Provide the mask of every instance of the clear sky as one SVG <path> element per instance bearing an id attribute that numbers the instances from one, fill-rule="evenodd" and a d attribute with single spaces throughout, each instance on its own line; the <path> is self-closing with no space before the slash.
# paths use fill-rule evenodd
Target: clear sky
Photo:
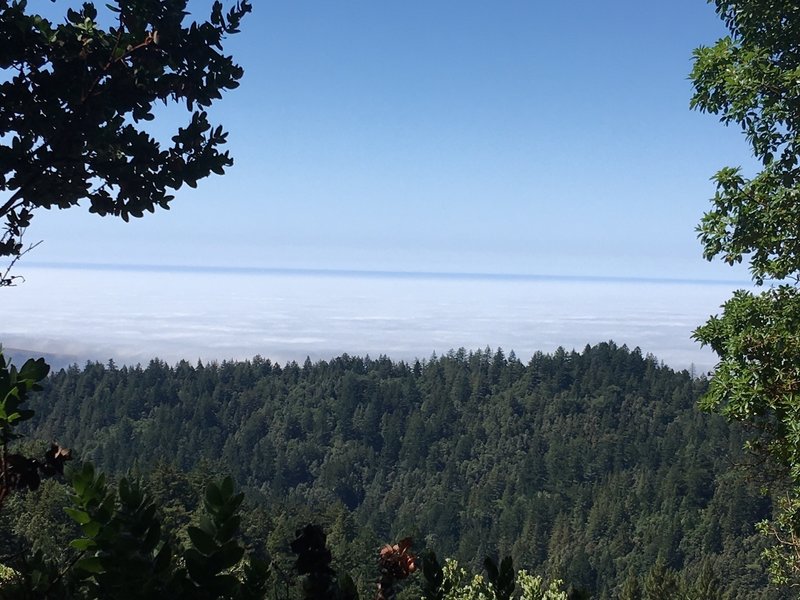
<path id="1" fill-rule="evenodd" d="M 696 45 L 712 43 L 725 33 L 711 6 L 702 0 L 574 2 L 437 0 L 411 1 L 255 1 L 254 11 L 226 47 L 246 69 L 241 88 L 228 94 L 212 113 L 227 128 L 236 163 L 226 176 L 203 181 L 197 190 L 181 190 L 171 209 L 127 225 L 77 209 L 37 214 L 26 241 L 46 240 L 25 262 L 59 262 L 549 274 L 746 280 L 746 272 L 704 262 L 694 229 L 714 190 L 709 177 L 723 165 L 749 163 L 745 139 L 710 116 L 689 111 L 691 52 Z M 190 0 L 190 9 L 200 16 L 211 2 Z M 56 2 L 45 10 L 61 13 L 68 2 Z"/>
<path id="2" fill-rule="evenodd" d="M 702 0 L 570 2 L 439 0 L 254 1 L 256 8 L 226 47 L 246 68 L 242 85 L 213 108 L 213 119 L 227 127 L 235 165 L 228 173 L 179 192 L 172 209 L 127 224 L 77 209 L 39 213 L 27 235 L 27 242 L 46 241 L 15 268 L 28 281 L 0 293 L 0 309 L 16 318 L 0 322 L 0 340 L 9 348 L 129 362 L 158 356 L 173 360 L 244 358 L 257 353 L 280 360 L 329 357 L 340 352 L 420 358 L 459 347 L 503 346 L 527 359 L 531 352 L 612 340 L 653 353 L 677 367 L 713 368 L 713 355 L 690 340 L 692 330 L 718 308 L 748 273 L 703 260 L 695 229 L 715 190 L 709 178 L 724 165 L 752 165 L 745 139 L 710 116 L 690 111 L 692 50 L 726 34 L 712 7 Z M 356 271 L 521 274 L 562 277 L 469 279 L 357 275 Z M 154 128 L 166 140 L 187 115 L 171 109 Z M 54 16 L 62 14 L 70 1 L 34 3 Z M 85 268 L 91 264 L 155 266 L 118 270 Z M 210 10 L 210 0 L 189 1 L 198 17 Z M 229 268 L 279 269 L 270 273 L 224 272 Z M 205 272 L 170 267 L 222 267 Z M 325 270 L 349 271 L 332 277 Z"/>

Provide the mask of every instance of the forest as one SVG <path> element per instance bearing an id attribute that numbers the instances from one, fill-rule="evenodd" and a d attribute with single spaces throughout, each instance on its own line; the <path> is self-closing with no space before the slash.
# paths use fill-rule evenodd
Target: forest
<path id="1" fill-rule="evenodd" d="M 317 362 L 279 364 L 261 356 L 245 361 L 133 365 L 93 362 L 52 372 L 42 357 L 10 365 L 0 349 L 0 598 L 358 600 L 479 600 L 682 599 L 687 600 L 786 599 L 796 597 L 800 568 L 800 191 L 800 10 L 788 0 L 710 0 L 727 34 L 693 53 L 690 106 L 738 129 L 746 138 L 756 169 L 724 166 L 712 177 L 716 191 L 696 230 L 705 259 L 748 266 L 753 287 L 734 292 L 721 311 L 694 330 L 694 339 L 719 358 L 711 379 L 673 370 L 652 356 L 613 342 L 521 358 L 500 349 L 459 350 L 413 362 L 345 355 Z M 17 263 L 40 244 L 25 237 L 34 216 L 45 210 L 79 208 L 126 221 L 168 208 L 179 190 L 233 166 L 225 131 L 209 110 L 245 73 L 223 47 L 252 8 L 251 2 L 213 2 L 203 19 L 188 21 L 187 0 L 111 0 L 102 16 L 90 1 L 55 22 L 18 0 L 0 3 L 0 260 L 0 289 L 25 284 Z M 158 119 L 174 134 L 158 140 L 143 123 Z"/>
<path id="2" fill-rule="evenodd" d="M 381 544 L 410 536 L 419 552 L 426 547 L 477 572 L 484 558 L 512 556 L 517 566 L 598 598 L 635 598 L 649 578 L 661 585 L 706 588 L 690 598 L 790 598 L 768 583 L 760 554 L 768 541 L 753 528 L 772 509 L 748 467 L 740 428 L 695 408 L 708 381 L 668 368 L 652 356 L 608 342 L 575 352 L 559 348 L 552 354 L 536 353 L 527 363 L 501 350 L 456 351 L 410 363 L 343 355 L 328 361 L 280 364 L 258 357 L 248 361 L 170 365 L 158 360 L 136 367 L 89 363 L 53 373 L 28 403 L 37 415 L 24 428 L 28 440 L 56 440 L 111 475 L 141 478 L 166 526 L 175 532 L 196 518 L 200 492 L 216 473 L 230 473 L 246 493 L 242 528 L 248 544 L 286 573 L 293 572 L 294 558 L 289 546 L 296 529 L 311 521 L 325 527 L 336 565 L 352 575 L 364 598 L 374 588 L 374 555 Z M 7 552 L 22 545 L 58 556 L 76 533 L 63 511 L 64 484 L 48 481 L 42 487 L 45 501 L 20 493 L 1 514 Z"/>

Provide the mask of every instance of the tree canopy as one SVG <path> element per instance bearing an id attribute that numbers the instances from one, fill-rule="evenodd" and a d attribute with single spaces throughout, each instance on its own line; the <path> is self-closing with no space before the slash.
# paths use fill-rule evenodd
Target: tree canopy
<path id="1" fill-rule="evenodd" d="M 716 0 L 716 10 L 732 33 L 711 47 L 700 47 L 695 52 L 695 63 L 691 76 L 694 87 L 691 107 L 719 115 L 722 123 L 739 125 L 746 137 L 755 157 L 761 162 L 762 170 L 753 177 L 745 177 L 740 168 L 728 167 L 722 169 L 713 177 L 718 185 L 712 208 L 703 218 L 699 230 L 706 258 L 721 257 L 730 264 L 748 260 L 754 280 L 761 285 L 768 279 L 779 280 L 796 277 L 800 269 L 800 209 L 798 202 L 800 135 L 800 6 L 790 0 Z"/>
<path id="2" fill-rule="evenodd" d="M 685 583 L 700 581 L 706 566 L 725 599 L 774 600 L 793 597 L 769 587 L 758 558 L 766 543 L 753 524 L 770 515 L 770 504 L 733 464 L 743 461 L 741 428 L 695 410 L 706 381 L 675 372 L 640 351 L 605 343 L 579 352 L 560 349 L 551 355 L 537 353 L 527 363 L 502 350 L 457 351 L 411 364 L 376 358 L 343 355 L 329 361 L 282 364 L 256 357 L 253 361 L 170 365 L 156 359 L 141 367 L 89 364 L 55 373 L 28 405 L 36 414 L 21 429 L 32 439 L 59 440 L 75 450 L 75 461 L 90 460 L 111 477 L 124 475 L 134 465 L 151 473 L 158 483 L 149 487 L 167 530 L 181 531 L 198 508 L 185 500 L 185 473 L 230 473 L 251 503 L 243 515 L 244 544 L 264 549 L 284 571 L 292 571 L 287 542 L 297 527 L 310 521 L 326 527 L 335 568 L 352 575 L 364 598 L 375 597 L 375 552 L 381 543 L 412 536 L 416 552 L 427 547 L 475 572 L 487 556 L 513 556 L 516 568 L 562 580 L 599 598 L 618 598 L 628 578 L 646 588 L 650 570 L 656 567 Z M 50 547 L 58 527 L 31 527 L 43 510 L 26 499 L 28 510 L 13 514 L 13 530 L 37 547 Z M 15 511 L 27 495 L 14 494 Z"/>
<path id="3" fill-rule="evenodd" d="M 221 126 L 212 126 L 206 110 L 224 91 L 236 88 L 244 70 L 222 51 L 225 37 L 238 32 L 240 21 L 252 8 L 248 0 L 241 0 L 224 13 L 222 2 L 214 1 L 208 21 L 190 21 L 186 0 L 112 0 L 102 16 L 90 1 L 77 10 L 68 9 L 65 21 L 58 24 L 30 11 L 26 0 L 0 1 L 0 68 L 4 71 L 0 87 L 0 194 L 0 218 L 3 222 L 0 238 L 0 257 L 17 257 L 24 251 L 22 237 L 37 209 L 70 208 L 87 199 L 90 213 L 118 216 L 125 220 L 168 207 L 174 192 L 185 184 L 191 187 L 212 173 L 222 174 L 233 162 L 228 152 L 220 149 L 227 137 Z M 189 117 L 165 145 L 146 128 L 145 123 L 156 118 L 156 104 L 184 104 Z"/>
<path id="4" fill-rule="evenodd" d="M 755 428 L 749 445 L 764 452 L 770 461 L 772 490 L 785 509 L 774 523 L 763 526 L 783 542 L 783 552 L 774 553 L 773 574 L 780 582 L 800 577 L 800 528 L 793 517 L 800 507 L 800 313 L 800 164 L 800 5 L 790 0 L 715 0 L 716 10 L 731 34 L 710 47 L 697 48 L 692 78 L 694 89 L 691 107 L 720 116 L 722 123 L 740 127 L 761 167 L 757 173 L 747 177 L 741 168 L 724 167 L 714 177 L 718 189 L 698 228 L 706 259 L 719 257 L 730 264 L 748 262 L 755 286 L 767 286 L 762 293 L 740 290 L 723 306 L 723 312 L 695 331 L 695 338 L 718 353 L 720 362 L 702 405 Z"/>

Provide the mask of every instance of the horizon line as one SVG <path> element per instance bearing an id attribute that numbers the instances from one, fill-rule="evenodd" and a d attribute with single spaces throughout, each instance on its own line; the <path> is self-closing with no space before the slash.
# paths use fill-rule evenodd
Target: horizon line
<path id="1" fill-rule="evenodd" d="M 751 287 L 753 282 L 744 280 L 655 277 L 608 275 L 566 275 L 518 273 L 383 270 L 373 269 L 263 267 L 244 266 L 240 267 L 223 266 L 134 264 L 30 261 L 23 266 L 34 268 L 65 270 L 122 271 L 171 273 L 206 273 L 252 275 L 280 275 L 340 277 L 431 279 L 517 281 L 551 281 L 574 282 L 677 284 L 687 285 L 740 285 Z"/>

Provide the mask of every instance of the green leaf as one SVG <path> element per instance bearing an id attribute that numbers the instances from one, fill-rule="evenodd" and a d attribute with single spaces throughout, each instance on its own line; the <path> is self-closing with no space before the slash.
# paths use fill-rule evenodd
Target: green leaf
<path id="1" fill-rule="evenodd" d="M 219 596 L 227 597 L 234 596 L 239 586 L 239 582 L 237 578 L 229 574 L 222 574 L 214 577 L 210 586 Z"/>
<path id="2" fill-rule="evenodd" d="M 154 561 L 154 571 L 158 573 L 167 571 L 170 565 L 171 559 L 171 549 L 169 544 L 165 543 L 158 552 Z"/>
<path id="3" fill-rule="evenodd" d="M 215 572 L 220 572 L 236 565 L 242 558 L 244 554 L 244 550 L 236 541 L 231 541 L 222 546 L 209 560 L 210 568 Z"/>
<path id="4" fill-rule="evenodd" d="M 200 529 L 204 531 L 212 537 L 216 537 L 217 533 L 217 528 L 213 521 L 209 517 L 209 516 L 204 514 L 200 517 L 198 525 Z"/>
<path id="5" fill-rule="evenodd" d="M 195 548 L 204 555 L 209 556 L 216 552 L 219 548 L 219 547 L 212 537 L 205 531 L 197 527 L 193 527 L 189 526 L 187 530 L 190 539 Z"/>
<path id="6" fill-rule="evenodd" d="M 219 528 L 215 537 L 219 542 L 223 543 L 228 541 L 235 535 L 239 528 L 241 519 L 238 515 L 234 515 L 225 521 Z"/>
<path id="7" fill-rule="evenodd" d="M 35 414 L 36 413 L 32 410 L 22 409 L 24 410 L 19 410 L 18 413 L 20 420 L 23 421 L 31 419 Z"/>
<path id="8" fill-rule="evenodd" d="M 234 486 L 232 478 L 228 476 L 223 479 L 221 486 L 221 490 L 222 494 L 226 499 L 232 496 L 234 492 Z"/>
<path id="9" fill-rule="evenodd" d="M 98 534 L 100 532 L 101 526 L 98 522 L 94 520 L 81 526 L 85 536 L 91 538 L 95 538 Z"/>
<path id="10" fill-rule="evenodd" d="M 50 371 L 50 366 L 45 361 L 43 357 L 38 359 L 28 359 L 23 365 L 19 372 L 19 378 L 38 382 L 44 379 Z"/>
<path id="11" fill-rule="evenodd" d="M 127 478 L 123 477 L 120 481 L 118 486 L 120 499 L 123 504 L 133 504 L 132 492 L 130 483 Z"/>
<path id="12" fill-rule="evenodd" d="M 148 553 L 153 551 L 161 539 L 161 526 L 158 522 L 154 522 L 150 527 L 142 543 L 142 550 Z"/>
<path id="13" fill-rule="evenodd" d="M 196 582 L 201 582 L 213 576 L 214 572 L 212 572 L 208 569 L 207 558 L 202 555 L 194 548 L 191 548 L 184 553 L 184 558 L 187 570 L 192 579 Z"/>
<path id="14" fill-rule="evenodd" d="M 221 509 L 225 503 L 221 490 L 216 484 L 212 482 L 207 486 L 206 491 L 205 499 L 210 511 L 215 512 Z"/>
<path id="15" fill-rule="evenodd" d="M 69 545 L 73 548 L 80 551 L 85 551 L 91 548 L 96 547 L 96 543 L 93 540 L 85 538 L 79 538 L 71 541 Z"/>
<path id="16" fill-rule="evenodd" d="M 67 507 L 63 509 L 69 516 L 80 525 L 85 525 L 91 521 L 90 515 L 86 512 L 82 510 Z"/>
<path id="17" fill-rule="evenodd" d="M 106 571 L 99 557 L 90 557 L 82 559 L 75 563 L 75 568 L 95 574 L 100 574 Z"/>

